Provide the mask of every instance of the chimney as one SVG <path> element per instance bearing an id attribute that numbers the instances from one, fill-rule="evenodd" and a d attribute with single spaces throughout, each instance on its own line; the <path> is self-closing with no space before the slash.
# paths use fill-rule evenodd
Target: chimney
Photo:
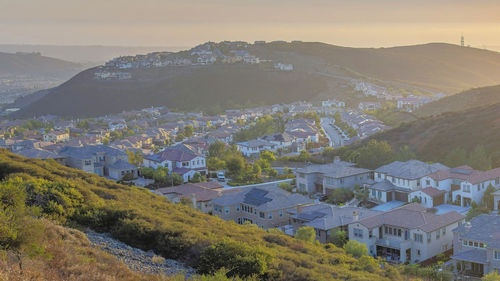
<path id="1" fill-rule="evenodd" d="M 302 213 L 302 205 L 297 205 L 296 209 L 297 213 L 298 214 Z"/>
<path id="2" fill-rule="evenodd" d="M 194 210 L 195 209 L 197 208 L 197 202 L 195 194 L 193 194 L 195 193 L 191 194 L 191 198 Z"/>
<path id="3" fill-rule="evenodd" d="M 353 221 L 358 221 L 359 219 L 359 215 L 357 211 L 353 211 Z"/>

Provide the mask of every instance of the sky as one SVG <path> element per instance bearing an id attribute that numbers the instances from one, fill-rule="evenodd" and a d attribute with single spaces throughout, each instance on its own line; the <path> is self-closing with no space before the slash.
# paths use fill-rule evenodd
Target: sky
<path id="1" fill-rule="evenodd" d="M 319 41 L 343 46 L 362 47 L 384 47 L 435 42 L 445 42 L 459 44 L 461 33 L 465 38 L 466 44 L 476 47 L 500 50 L 500 0 L 0 0 L 0 44 L 100 45 L 141 46 L 191 46 L 208 41 L 239 40 L 251 42 L 258 40 L 286 40 Z"/>

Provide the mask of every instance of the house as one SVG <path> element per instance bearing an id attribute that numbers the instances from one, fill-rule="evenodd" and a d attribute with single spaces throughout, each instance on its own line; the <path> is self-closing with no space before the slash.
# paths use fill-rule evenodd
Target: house
<path id="1" fill-rule="evenodd" d="M 182 144 L 170 147 L 160 152 L 149 156 L 144 157 L 144 166 L 156 169 L 159 167 L 167 167 L 170 173 L 174 172 L 182 176 L 184 182 L 188 182 L 197 172 L 201 175 L 206 175 L 207 171 L 206 160 L 204 156 L 197 154 L 188 146 Z"/>
<path id="2" fill-rule="evenodd" d="M 454 266 L 454 270 L 457 276 L 464 280 L 473 280 L 472 278 L 478 279 L 491 272 L 500 272 L 500 216 L 496 215 L 481 214 L 470 221 L 457 227 L 453 231 L 453 240 L 454 250 L 450 260 Z"/>
<path id="3" fill-rule="evenodd" d="M 107 166 L 108 171 L 108 175 L 111 179 L 118 180 L 122 179 L 127 175 L 132 179 L 134 179 L 138 177 L 138 168 L 132 164 L 125 160 L 119 160 Z"/>
<path id="4" fill-rule="evenodd" d="M 171 201 L 175 203 L 180 203 L 182 198 L 192 200 L 193 207 L 205 213 L 211 213 L 213 209 L 212 206 L 212 200 L 219 197 L 223 194 L 222 185 L 217 182 L 201 182 L 199 183 L 189 183 L 177 186 L 171 187 L 166 187 L 155 190 L 155 193 L 165 196 Z"/>
<path id="5" fill-rule="evenodd" d="M 444 196 L 446 192 L 446 191 L 442 190 L 432 187 L 427 187 L 422 189 L 413 191 L 409 195 L 409 201 L 416 201 L 420 203 L 424 206 L 428 208 L 431 208 L 444 204 Z"/>
<path id="6" fill-rule="evenodd" d="M 449 169 L 449 168 L 439 163 L 430 164 L 417 160 L 409 160 L 405 162 L 396 161 L 378 168 L 374 171 L 374 178 L 375 184 L 366 186 L 369 190 L 370 198 L 372 201 L 385 203 L 394 200 L 405 202 L 409 202 L 409 194 L 414 191 L 422 188 L 421 182 L 422 178 L 439 171 Z"/>
<path id="7" fill-rule="evenodd" d="M 312 193 L 330 194 L 333 189 L 340 188 L 348 188 L 353 189 L 356 185 L 361 186 L 366 183 L 371 181 L 371 171 L 366 169 L 356 168 L 353 163 L 346 162 L 336 159 L 333 163 L 320 165 L 321 164 L 312 164 L 296 170 L 296 183 L 299 191 L 303 192 Z"/>
<path id="8" fill-rule="evenodd" d="M 380 211 L 375 211 L 364 208 L 352 207 L 339 207 L 329 204 L 321 203 L 305 206 L 299 206 L 295 209 L 291 209 L 287 211 L 289 218 L 289 223 L 292 227 L 293 231 L 289 234 L 293 235 L 296 233 L 297 229 L 303 226 L 310 226 L 314 228 L 316 232 L 316 239 L 321 243 L 329 243 L 336 231 L 344 231 L 348 238 L 348 225 L 351 223 L 371 216 L 380 214 Z"/>
<path id="9" fill-rule="evenodd" d="M 56 153 L 49 151 L 41 149 L 36 148 L 32 148 L 30 149 L 26 149 L 18 151 L 15 152 L 15 153 L 28 158 L 41 159 L 45 160 L 48 159 L 52 159 L 59 163 L 60 164 L 64 165 L 65 161 L 65 157 Z"/>
<path id="10" fill-rule="evenodd" d="M 43 140 L 46 142 L 53 142 L 55 143 L 68 141 L 70 137 L 69 133 L 66 131 L 51 131 L 43 135 Z"/>
<path id="11" fill-rule="evenodd" d="M 255 224 L 264 229 L 279 227 L 288 224 L 287 210 L 296 208 L 301 205 L 305 206 L 313 203 L 314 201 L 303 195 L 295 193 L 290 193 L 280 188 L 271 186 L 263 186 L 259 187 L 251 187 L 242 189 L 236 192 L 229 193 L 212 200 L 213 208 L 213 214 L 225 220 L 235 221 L 239 224 L 243 224 L 248 223 Z"/>
<path id="12" fill-rule="evenodd" d="M 358 106 L 358 109 L 362 111 L 374 111 L 382 107 L 380 103 L 378 102 L 360 102 Z"/>
<path id="13" fill-rule="evenodd" d="M 273 151 L 273 152 L 277 150 L 277 145 L 273 143 L 266 141 L 256 139 L 258 140 L 251 140 L 244 142 L 237 143 L 236 145 L 239 151 L 246 157 L 257 156 L 263 151 Z"/>
<path id="14" fill-rule="evenodd" d="M 465 216 L 455 211 L 446 212 L 438 215 L 418 203 L 411 203 L 395 209 L 354 222 L 349 224 L 349 240 L 355 240 L 366 245 L 370 255 L 380 257 L 395 263 L 417 263 L 425 261 L 441 253 L 451 250 L 453 246 L 453 234 L 452 230 L 464 222 Z"/>
<path id="15" fill-rule="evenodd" d="M 499 189 L 500 185 L 500 168 L 484 171 L 475 170 L 468 166 L 462 166 L 454 168 L 438 171 L 421 179 L 422 186 L 431 186 L 441 190 L 445 191 L 445 203 L 453 203 L 465 207 L 471 206 L 472 202 L 480 203 L 484 193 L 489 185 Z"/>
<path id="16" fill-rule="evenodd" d="M 124 163 L 128 163 L 128 158 L 126 153 L 116 149 L 103 145 L 91 145 L 87 146 L 77 147 L 66 146 L 58 153 L 66 158 L 65 162 L 66 166 L 82 170 L 102 176 L 109 177 L 118 180 L 122 178 L 127 173 L 131 172 L 135 175 L 137 175 L 137 168 L 129 165 Z"/>
<path id="17" fill-rule="evenodd" d="M 342 107 L 342 108 L 346 106 L 344 101 L 338 101 L 334 99 L 330 99 L 328 100 L 322 101 L 321 105 L 323 106 L 321 107 Z"/>
<path id="18" fill-rule="evenodd" d="M 261 141 L 262 140 L 275 144 L 277 149 L 286 149 L 290 148 L 295 140 L 294 139 L 290 134 L 286 133 L 276 133 L 278 134 L 269 135 L 261 137 Z"/>
<path id="19" fill-rule="evenodd" d="M 417 109 L 422 105 L 428 103 L 432 101 L 432 99 L 428 97 L 424 97 L 411 95 L 410 96 L 403 98 L 398 99 L 397 102 L 397 108 L 400 110 L 404 110 L 410 112 L 412 112 Z"/>

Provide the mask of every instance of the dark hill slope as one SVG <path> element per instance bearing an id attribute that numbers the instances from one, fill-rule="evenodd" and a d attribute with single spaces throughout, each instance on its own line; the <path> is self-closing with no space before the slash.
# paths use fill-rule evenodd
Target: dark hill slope
<path id="1" fill-rule="evenodd" d="M 260 279 L 291 281 L 297 280 L 369 280 L 374 281 L 399 279 L 393 268 L 386 266 L 382 269 L 367 262 L 366 257 L 359 261 L 345 254 L 344 250 L 331 245 L 318 245 L 292 238 L 278 231 L 267 231 L 251 225 L 239 225 L 197 211 L 185 205 L 169 203 L 166 199 L 143 188 L 124 186 L 93 174 L 62 166 L 53 161 L 44 161 L 25 158 L 0 149 L 0 179 L 12 179 L 20 176 L 22 180 L 14 180 L 26 188 L 28 204 L 38 206 L 46 217 L 52 218 L 64 224 L 76 225 L 110 233 L 116 238 L 132 246 L 147 250 L 153 250 L 167 258 L 180 259 L 196 266 L 200 262 L 200 253 L 212 244 L 229 245 L 223 259 L 218 261 L 216 267 L 239 260 L 243 268 L 231 268 L 231 270 L 242 270 L 251 273 L 258 268 L 263 271 Z M 229 248 L 235 244 L 242 243 L 242 251 Z M 261 268 L 258 264 L 266 265 Z"/>
<path id="2" fill-rule="evenodd" d="M 19 112 L 25 116 L 31 116 L 49 113 L 64 116 L 95 116 L 152 106 L 165 105 L 171 108 L 190 110 L 220 109 L 244 106 L 256 106 L 276 103 L 289 102 L 310 98 L 326 88 L 324 78 L 300 72 L 289 72 L 267 71 L 256 66 L 244 65 L 215 65 L 206 67 L 171 67 L 160 69 L 146 69 L 131 71 L 134 79 L 125 81 L 100 81 L 93 79 L 94 69 L 87 70 L 79 74 L 69 81 L 58 87 L 37 102 Z"/>
<path id="3" fill-rule="evenodd" d="M 9 53 L 0 53 L 0 75 L 21 75 L 44 76 L 49 77 L 53 76 L 57 77 L 64 76 L 68 77 L 68 71 L 72 74 L 76 73 L 82 67 L 77 64 L 36 54 L 20 53 L 13 54 Z"/>
<path id="4" fill-rule="evenodd" d="M 421 116 L 425 116 L 447 112 L 461 111 L 482 106 L 492 105 L 500 102 L 500 85 L 486 87 L 476 88 L 462 92 L 458 94 L 446 97 L 437 101 L 426 104 L 419 109 L 416 114 Z"/>
<path id="5" fill-rule="evenodd" d="M 284 43 L 269 43 L 263 47 L 258 45 L 254 48 L 261 49 L 263 54 L 270 51 L 321 58 L 324 63 L 341 66 L 363 75 L 385 81 L 398 82 L 449 93 L 461 91 L 468 88 L 491 85 L 500 83 L 500 53 L 491 51 L 440 43 L 434 43 L 421 45 L 385 48 L 352 48 L 336 46 L 320 43 L 308 43 L 304 42 Z"/>
<path id="6" fill-rule="evenodd" d="M 462 148 L 469 152 L 473 150 L 477 145 L 484 145 L 495 166 L 500 162 L 500 104 L 495 104 L 490 106 L 474 108 L 467 111 L 444 113 L 440 115 L 421 118 L 413 122 L 404 124 L 396 128 L 374 136 L 378 140 L 384 140 L 390 143 L 393 147 L 397 149 L 407 144 L 421 159 L 431 161 L 443 161 L 444 157 L 451 151 L 457 148 Z"/>

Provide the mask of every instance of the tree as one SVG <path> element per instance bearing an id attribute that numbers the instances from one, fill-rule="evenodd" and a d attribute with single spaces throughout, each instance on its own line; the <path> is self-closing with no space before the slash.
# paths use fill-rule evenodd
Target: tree
<path id="1" fill-rule="evenodd" d="M 347 241 L 347 236 L 346 232 L 341 230 L 336 230 L 329 238 L 329 242 L 340 248 L 343 248 Z"/>
<path id="2" fill-rule="evenodd" d="M 245 162 L 242 156 L 233 155 L 227 160 L 226 161 L 226 167 L 229 175 L 233 177 L 237 177 L 242 175 L 245 166 Z"/>
<path id="3" fill-rule="evenodd" d="M 269 163 L 276 160 L 276 158 L 273 152 L 265 150 L 260 153 L 260 159 L 263 160 L 267 161 Z"/>
<path id="4" fill-rule="evenodd" d="M 178 174 L 174 172 L 171 175 L 171 183 L 175 186 L 180 185 L 184 183 L 184 179 Z"/>
<path id="5" fill-rule="evenodd" d="M 303 226 L 298 229 L 295 235 L 296 240 L 297 239 L 311 243 L 315 243 L 314 242 L 316 239 L 316 233 L 313 227 L 309 226 Z"/>
<path id="6" fill-rule="evenodd" d="M 178 133 L 175 138 L 176 143 L 177 142 L 180 142 L 184 140 L 185 137 L 184 134 L 180 133 Z"/>
<path id="7" fill-rule="evenodd" d="M 368 250 L 365 244 L 363 244 L 355 240 L 350 240 L 345 244 L 344 248 L 347 254 L 348 254 L 356 258 L 360 258 L 360 257 L 368 255 Z"/>
<path id="8" fill-rule="evenodd" d="M 365 188 L 362 188 L 357 185 L 355 187 L 354 195 L 357 200 L 361 202 L 365 202 L 368 200 L 369 196 L 369 190 Z"/>
<path id="9" fill-rule="evenodd" d="M 194 130 L 192 125 L 188 125 L 184 127 L 183 131 L 184 135 L 188 138 L 192 136 L 193 136 Z"/>
<path id="10" fill-rule="evenodd" d="M 190 182 L 194 183 L 205 182 L 206 180 L 207 179 L 203 176 L 201 176 L 201 174 L 197 172 L 197 174 L 196 172 L 192 178 L 191 178 Z"/>
<path id="11" fill-rule="evenodd" d="M 327 200 L 328 203 L 335 204 L 343 204 L 347 202 L 353 198 L 354 194 L 350 189 L 346 188 L 336 188 L 334 189 L 333 189 Z"/>
<path id="12" fill-rule="evenodd" d="M 207 161 L 207 165 L 208 169 L 212 171 L 215 170 L 221 170 L 225 169 L 226 165 L 226 162 L 216 157 L 209 157 Z"/>
<path id="13" fill-rule="evenodd" d="M 142 165 L 143 161 L 143 156 L 141 151 L 137 150 L 134 152 L 127 149 L 125 152 L 127 153 L 129 163 L 133 165 L 138 167 L 138 166 Z"/>
<path id="14" fill-rule="evenodd" d="M 167 184 L 169 180 L 168 176 L 169 172 L 168 168 L 164 167 L 159 167 L 153 172 L 153 176 L 152 177 L 156 184 Z"/>
<path id="15" fill-rule="evenodd" d="M 298 160 L 301 161 L 305 161 L 309 160 L 311 156 L 310 156 L 309 152 L 308 152 L 304 150 L 302 150 L 299 155 Z"/>
<path id="16" fill-rule="evenodd" d="M 155 172 L 154 168 L 148 167 L 142 167 L 141 169 L 140 167 L 140 172 L 143 177 L 147 179 L 153 179 L 154 172 Z"/>
<path id="17" fill-rule="evenodd" d="M 465 149 L 458 147 L 448 152 L 444 159 L 444 164 L 450 167 L 457 167 L 463 165 L 467 163 L 467 155 Z"/>
<path id="18" fill-rule="evenodd" d="M 209 155 L 209 157 L 213 157 L 222 158 L 226 149 L 226 144 L 220 141 L 216 141 L 210 145 L 208 149 Z"/>
<path id="19" fill-rule="evenodd" d="M 394 160 L 394 154 L 391 146 L 387 142 L 383 141 L 379 142 L 375 140 L 370 140 L 367 145 L 362 147 L 356 151 L 358 156 L 357 160 L 357 164 L 362 167 L 369 169 L 375 169 L 381 166 L 389 163 Z"/>
<path id="20" fill-rule="evenodd" d="M 469 159 L 469 165 L 475 169 L 486 171 L 485 170 L 491 169 L 491 158 L 487 153 L 485 147 L 482 145 L 477 145 L 474 149 L 470 154 Z"/>
<path id="21" fill-rule="evenodd" d="M 405 146 L 401 147 L 400 148 L 396 154 L 395 159 L 395 160 L 404 162 L 410 160 L 415 159 L 417 158 L 415 153 L 412 151 L 410 149 L 406 144 Z"/>

